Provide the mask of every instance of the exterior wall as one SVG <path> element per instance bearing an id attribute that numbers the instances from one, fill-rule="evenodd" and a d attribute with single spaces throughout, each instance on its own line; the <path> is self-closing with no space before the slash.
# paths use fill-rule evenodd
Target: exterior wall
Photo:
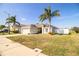
<path id="1" fill-rule="evenodd" d="M 69 29 L 64 29 L 64 34 L 69 34 Z"/>
<path id="2" fill-rule="evenodd" d="M 30 28 L 21 28 L 21 34 L 30 34 Z"/>
<path id="3" fill-rule="evenodd" d="M 38 28 L 34 27 L 30 28 L 30 33 L 33 34 L 39 33 L 38 32 Z"/>
<path id="4" fill-rule="evenodd" d="M 21 31 L 21 33 L 24 34 L 33 34 L 38 33 L 38 29 L 35 27 L 28 27 L 30 28 L 25 27 L 23 28 L 22 26 Z"/>
<path id="5" fill-rule="evenodd" d="M 51 28 L 47 27 L 42 27 L 42 34 L 43 34 L 47 33 L 52 32 L 52 26 Z"/>
<path id="6" fill-rule="evenodd" d="M 54 31 L 58 34 L 69 34 L 69 29 L 57 29 Z"/>
<path id="7" fill-rule="evenodd" d="M 10 27 L 10 31 L 12 31 L 16 30 L 16 32 L 19 28 L 20 27 L 16 27 L 12 28 L 14 27 Z"/>
<path id="8" fill-rule="evenodd" d="M 14 26 L 10 25 L 10 31 L 12 31 L 17 30 L 15 31 L 20 30 L 20 26 L 12 27 Z"/>

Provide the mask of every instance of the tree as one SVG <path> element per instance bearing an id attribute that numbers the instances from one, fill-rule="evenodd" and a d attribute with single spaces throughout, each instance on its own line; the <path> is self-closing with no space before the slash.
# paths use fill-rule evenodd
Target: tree
<path id="1" fill-rule="evenodd" d="M 79 27 L 73 27 L 71 30 L 76 31 L 74 32 L 79 33 Z"/>
<path id="2" fill-rule="evenodd" d="M 52 12 L 51 9 L 50 5 L 49 7 L 44 9 L 44 13 L 39 16 L 41 17 L 39 17 L 41 22 L 46 21 L 44 20 L 48 20 L 49 24 L 49 29 L 51 26 L 51 18 L 56 16 L 60 16 L 59 10 L 56 10 Z"/>
<path id="3" fill-rule="evenodd" d="M 15 32 L 15 27 L 18 23 L 18 26 L 20 26 L 20 23 L 16 21 L 16 16 L 10 16 L 12 17 L 8 17 L 6 20 L 8 21 L 5 23 L 8 23 L 9 35 L 10 33 L 10 23 L 14 24 L 13 25 L 14 30 Z"/>
<path id="4" fill-rule="evenodd" d="M 5 29 L 5 25 L 0 25 L 0 26 L 1 31 L 4 27 Z"/>
<path id="5" fill-rule="evenodd" d="M 20 23 L 16 21 L 16 16 L 12 16 L 11 19 L 11 23 L 13 23 L 13 28 L 15 33 L 15 28 L 20 26 Z M 19 29 L 18 28 L 18 30 L 19 30 Z"/>
<path id="6" fill-rule="evenodd" d="M 7 26 L 3 25 L 0 25 L 0 29 L 3 34 L 4 34 L 4 33 L 3 29 Z"/>

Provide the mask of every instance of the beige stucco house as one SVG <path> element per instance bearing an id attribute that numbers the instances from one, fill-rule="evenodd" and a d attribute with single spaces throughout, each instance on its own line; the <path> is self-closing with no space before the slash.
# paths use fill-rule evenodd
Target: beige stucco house
<path id="1" fill-rule="evenodd" d="M 38 34 L 36 33 L 46 34 L 50 32 L 53 33 L 53 32 L 59 34 L 69 34 L 69 29 L 63 29 L 65 28 L 61 29 L 51 25 L 50 28 L 48 24 L 32 24 L 30 25 L 25 25 L 21 26 L 21 34 Z"/>
<path id="2" fill-rule="evenodd" d="M 21 34 L 37 34 L 38 33 L 45 34 L 50 32 L 49 29 L 50 29 L 48 25 L 42 24 L 33 24 L 29 25 L 25 25 L 21 26 Z M 51 27 L 51 33 L 52 31 L 52 25 Z"/>

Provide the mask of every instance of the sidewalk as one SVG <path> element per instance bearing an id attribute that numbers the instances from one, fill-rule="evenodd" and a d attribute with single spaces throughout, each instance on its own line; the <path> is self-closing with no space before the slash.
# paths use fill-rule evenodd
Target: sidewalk
<path id="1" fill-rule="evenodd" d="M 18 43 L 12 41 L 6 38 L 2 37 L 0 37 L 0 55 L 5 56 L 47 56 L 45 54 L 36 52 L 34 50 L 27 47 Z"/>

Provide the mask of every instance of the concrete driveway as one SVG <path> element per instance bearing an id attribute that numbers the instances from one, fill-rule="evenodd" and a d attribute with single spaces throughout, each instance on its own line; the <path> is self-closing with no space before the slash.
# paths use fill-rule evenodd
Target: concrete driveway
<path id="1" fill-rule="evenodd" d="M 27 47 L 19 43 L 15 42 L 14 42 L 10 40 L 5 37 L 1 37 L 0 35 L 0 55 L 3 56 L 48 56 L 44 54 L 43 53 L 34 51 L 34 50 Z"/>

